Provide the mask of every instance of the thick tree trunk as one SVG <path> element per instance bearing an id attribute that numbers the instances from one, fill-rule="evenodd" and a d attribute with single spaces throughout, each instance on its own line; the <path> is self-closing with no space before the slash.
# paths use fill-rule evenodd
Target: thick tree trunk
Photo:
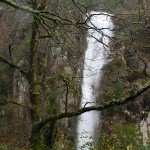
<path id="1" fill-rule="evenodd" d="M 29 77 L 29 83 L 30 101 L 32 106 L 31 115 L 31 117 L 32 129 L 30 141 L 31 146 L 32 150 L 43 150 L 45 145 L 44 144 L 48 144 L 49 147 L 50 145 L 46 142 L 44 143 L 43 138 L 43 134 L 40 127 L 39 128 L 38 124 L 40 121 L 39 111 L 40 107 L 40 93 L 41 87 L 37 84 L 38 80 L 38 68 L 39 70 L 38 61 L 38 53 L 39 35 L 39 21 L 38 21 L 36 16 L 33 16 L 32 31 L 32 35 L 30 45 L 30 60 Z M 48 137 L 47 141 L 51 141 L 51 138 L 54 135 L 50 133 L 53 131 L 54 127 L 52 125 L 48 132 L 49 134 L 47 135 L 52 135 L 52 136 Z M 38 4 L 37 5 L 38 1 L 36 0 L 34 0 L 32 6 L 33 9 L 36 9 Z M 46 0 L 42 3 L 45 4 Z"/>
<path id="2" fill-rule="evenodd" d="M 36 127 L 32 126 L 32 131 L 30 141 L 31 149 L 34 150 L 43 150 L 44 148 L 43 144 L 42 143 L 42 139 L 40 131 L 37 130 Z"/>
<path id="3" fill-rule="evenodd" d="M 38 68 L 38 51 L 39 33 L 39 23 L 36 18 L 36 16 L 33 17 L 32 30 L 32 35 L 30 45 L 30 60 L 29 77 L 29 87 L 30 101 L 32 108 L 31 113 L 31 117 L 32 129 L 30 142 L 31 144 L 31 148 L 34 150 L 42 149 L 42 139 L 40 134 L 40 130 L 38 130 L 36 124 L 40 121 L 39 112 L 39 103 L 40 99 L 39 92 L 40 90 L 38 84 L 37 86 Z"/>
<path id="4" fill-rule="evenodd" d="M 56 121 L 54 120 L 55 121 L 51 121 L 46 127 L 44 133 L 44 142 L 43 140 L 44 144 L 45 145 L 51 149 L 53 146 L 55 140 L 56 130 Z"/>
<path id="5" fill-rule="evenodd" d="M 57 128 L 57 120 L 50 120 L 52 121 L 48 121 L 50 122 L 45 126 L 43 132 L 44 130 L 43 137 L 44 135 L 43 140 L 44 145 L 45 145 L 51 149 L 52 149 L 55 139 L 56 132 Z M 53 107 L 58 105 L 56 103 L 55 100 L 54 96 L 53 98 L 51 98 L 53 97 L 49 98 L 50 103 L 52 107 L 51 108 L 49 111 L 49 114 L 57 114 L 58 110 L 57 111 L 57 107 Z"/>

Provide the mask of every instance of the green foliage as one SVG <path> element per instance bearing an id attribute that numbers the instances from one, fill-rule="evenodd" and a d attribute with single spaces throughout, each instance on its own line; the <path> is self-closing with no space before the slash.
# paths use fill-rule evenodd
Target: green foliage
<path id="1" fill-rule="evenodd" d="M 126 83 L 122 81 L 119 81 L 115 83 L 110 91 L 108 91 L 108 94 L 107 92 L 105 96 L 107 96 L 105 98 L 109 100 L 109 99 L 112 100 L 121 99 L 125 97 L 126 93 L 126 92 L 128 89 L 129 85 Z"/>
<path id="2" fill-rule="evenodd" d="M 119 99 L 118 100 L 124 99 L 123 98 L 127 95 L 130 88 L 129 87 L 128 83 L 126 83 L 122 81 L 120 81 L 116 82 L 112 87 L 111 90 L 110 90 L 106 93 L 104 97 L 106 101 L 111 101 Z M 122 112 L 122 110 L 126 107 L 124 104 L 123 106 L 119 106 L 110 108 L 107 110 L 106 109 L 107 114 L 114 115 L 114 114 Z"/>
<path id="3" fill-rule="evenodd" d="M 143 147 L 142 142 L 141 135 L 140 137 L 139 129 L 133 124 L 126 124 L 120 125 L 122 124 L 117 124 L 112 127 L 112 131 L 111 135 L 106 133 L 101 133 L 100 138 L 99 136 L 97 148 L 99 150 L 107 149 L 108 150 L 126 150 L 128 146 L 129 147 L 133 150 L 138 150 L 136 149 L 143 150 L 148 150 L 149 148 L 149 146 L 145 147 Z"/>
<path id="4" fill-rule="evenodd" d="M 128 147 L 126 146 L 132 143 L 130 142 L 134 142 L 134 139 L 136 138 L 136 134 L 135 130 L 136 132 L 135 125 L 131 124 L 127 125 L 123 125 L 123 126 L 119 124 L 116 124 L 114 128 L 116 134 L 118 139 L 123 142 L 125 147 Z"/>
<path id="5" fill-rule="evenodd" d="M 136 149 L 143 150 L 148 150 L 150 148 L 149 145 L 145 147 L 142 145 L 142 141 L 141 134 L 138 128 L 133 124 L 122 124 L 118 123 L 111 126 L 111 133 L 101 132 L 99 137 L 95 140 L 94 138 L 93 141 L 95 142 L 91 142 L 87 143 L 81 147 L 81 150 L 87 148 L 90 150 L 126 150 L 128 146 L 132 150 L 138 150 Z"/>
<path id="6" fill-rule="evenodd" d="M 129 145 L 132 145 L 132 149 L 134 150 L 141 149 L 139 150 L 144 150 L 147 148 L 143 147 L 142 142 L 141 134 L 138 127 L 137 127 L 133 124 L 124 124 L 123 126 L 120 124 L 116 124 L 114 127 L 114 131 L 116 134 L 118 139 L 120 139 L 121 143 L 124 143 L 122 144 L 123 148 L 125 148 Z"/>
<path id="7" fill-rule="evenodd" d="M 86 134 L 85 136 L 83 131 L 83 136 L 82 134 L 80 138 L 82 139 L 82 138 L 88 141 L 91 141 L 89 142 L 84 143 L 84 145 L 80 146 L 79 149 L 81 150 L 90 149 L 88 150 L 93 150 L 95 146 L 96 140 L 95 141 L 94 137 L 90 136 L 92 137 L 88 137 Z"/>
<path id="8" fill-rule="evenodd" d="M 7 146 L 5 145 L 0 144 L 0 150 L 8 150 Z"/>
<path id="9" fill-rule="evenodd" d="M 130 90 L 130 86 L 128 82 L 121 77 L 124 76 L 124 64 L 122 60 L 122 57 L 118 56 L 119 57 L 115 57 L 109 64 L 105 66 L 104 71 L 104 77 L 103 81 L 105 86 L 105 90 L 103 96 L 103 100 L 104 98 L 105 102 L 116 100 L 120 100 L 124 98 L 128 95 L 128 91 Z M 109 110 L 103 111 L 106 112 L 108 114 L 113 115 L 119 112 L 121 112 L 124 107 L 125 106 L 117 106 L 119 107 L 114 107 L 107 109 Z"/>
<path id="10" fill-rule="evenodd" d="M 144 85 L 143 87 L 145 87 L 149 85 L 150 85 L 150 78 Z"/>
<path id="11" fill-rule="evenodd" d="M 55 142 L 53 146 L 52 150 L 69 150 L 67 149 L 75 150 L 75 147 L 74 149 L 72 145 L 71 147 L 71 142 L 66 138 L 65 138 L 63 134 L 60 130 L 61 129 L 57 129 L 59 130 L 56 137 Z"/>
<path id="12" fill-rule="evenodd" d="M 69 148 L 69 141 L 67 140 L 61 140 L 63 141 L 56 142 L 52 150 L 68 150 Z M 72 150 L 73 150 L 73 149 L 72 148 Z"/>
<path id="13" fill-rule="evenodd" d="M 119 149 L 121 148 L 121 144 L 119 140 L 117 139 L 115 139 L 109 135 L 105 133 L 104 133 L 99 137 L 98 142 L 97 149 L 101 150 L 102 149 L 115 150 L 116 148 Z"/>
<path id="14" fill-rule="evenodd" d="M 118 57 L 113 58 L 112 62 L 105 66 L 104 69 L 105 70 L 110 73 L 115 71 L 119 69 L 123 66 L 123 62 L 121 57 L 118 56 Z"/>

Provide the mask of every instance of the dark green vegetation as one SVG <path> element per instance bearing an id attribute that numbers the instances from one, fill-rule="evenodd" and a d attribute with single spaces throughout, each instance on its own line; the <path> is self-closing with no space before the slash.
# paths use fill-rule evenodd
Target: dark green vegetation
<path id="1" fill-rule="evenodd" d="M 140 130 L 135 128 L 135 124 L 139 124 L 140 118 L 143 114 L 143 110 L 145 115 L 149 112 L 150 104 L 149 102 L 150 98 L 148 91 L 150 86 L 149 73 L 150 69 L 149 65 L 150 59 L 150 47 L 149 43 L 150 35 L 150 26 L 149 1 L 134 0 L 130 1 L 124 0 L 112 0 L 108 1 L 94 0 L 85 1 L 65 0 L 53 0 L 49 1 L 45 0 L 37 0 L 21 1 L 17 3 L 11 0 L 0 0 L 0 27 L 1 31 L 0 36 L 1 40 L 0 47 L 0 93 L 1 125 L 1 144 L 0 149 L 25 149 L 41 150 L 50 149 L 63 150 L 73 149 L 75 141 L 75 130 L 76 122 L 75 118 L 67 119 L 92 110 L 102 110 L 104 121 L 102 125 L 103 132 L 99 133 L 98 140 L 97 149 L 116 149 L 120 150 L 125 149 L 130 146 L 134 149 L 142 149 L 140 135 L 135 133 Z M 83 19 L 83 15 L 92 9 L 97 11 L 106 10 L 114 14 L 113 18 L 116 28 L 114 29 L 115 37 L 111 39 L 111 44 L 110 44 L 113 60 L 104 67 L 104 75 L 102 83 L 101 91 L 103 102 L 100 106 L 78 109 L 81 94 L 80 87 L 82 79 L 82 65 L 84 52 L 86 45 L 85 39 L 86 31 L 86 23 Z M 125 117 L 124 110 L 130 111 L 133 115 Z M 134 100 L 138 101 L 138 105 L 132 101 Z M 116 118 L 121 122 L 116 123 Z M 136 120 L 134 116 L 140 116 Z"/>

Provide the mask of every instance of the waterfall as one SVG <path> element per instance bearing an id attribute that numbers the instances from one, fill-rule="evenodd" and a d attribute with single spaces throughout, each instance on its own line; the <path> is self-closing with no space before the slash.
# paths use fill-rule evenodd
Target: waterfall
<path id="1" fill-rule="evenodd" d="M 87 38 L 86 36 L 87 44 L 87 48 L 85 52 L 84 65 L 83 75 L 82 90 L 82 95 L 80 107 L 82 107 L 95 106 L 99 100 L 100 87 L 100 83 L 102 74 L 102 70 L 103 66 L 107 63 L 108 57 L 110 50 L 108 46 L 110 39 L 113 35 L 113 23 L 112 23 L 110 15 L 106 13 L 102 12 L 97 12 L 91 11 L 88 16 L 86 17 L 91 16 L 89 21 L 88 21 L 87 25 L 89 28 L 87 32 Z M 77 134 L 77 148 L 80 149 L 88 150 L 90 146 L 94 142 L 95 132 L 98 127 L 101 120 L 100 119 L 100 113 L 97 111 L 93 111 L 82 114 L 78 119 Z"/>

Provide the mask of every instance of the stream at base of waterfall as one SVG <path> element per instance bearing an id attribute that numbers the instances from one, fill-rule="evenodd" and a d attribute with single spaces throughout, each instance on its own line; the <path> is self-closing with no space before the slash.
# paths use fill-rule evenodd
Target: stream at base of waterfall
<path id="1" fill-rule="evenodd" d="M 114 27 L 111 19 L 111 15 L 107 13 L 103 12 L 99 12 L 91 11 L 88 15 L 87 13 L 86 20 L 88 16 L 90 18 L 87 24 L 88 29 L 86 38 L 87 42 L 87 48 L 85 52 L 84 65 L 83 75 L 82 88 L 82 95 L 80 107 L 85 107 L 94 106 L 98 104 L 100 100 L 99 97 L 100 92 L 100 88 L 102 73 L 102 69 L 104 66 L 108 61 L 108 57 L 110 53 L 109 42 L 110 44 L 110 39 L 113 35 L 113 29 Z M 101 121 L 100 118 L 100 112 L 96 111 L 93 111 L 85 113 L 78 117 L 77 134 L 77 149 L 88 150 L 92 146 L 90 145 L 94 145 L 95 140 L 94 139 L 96 134 L 96 130 L 99 126 Z"/>

